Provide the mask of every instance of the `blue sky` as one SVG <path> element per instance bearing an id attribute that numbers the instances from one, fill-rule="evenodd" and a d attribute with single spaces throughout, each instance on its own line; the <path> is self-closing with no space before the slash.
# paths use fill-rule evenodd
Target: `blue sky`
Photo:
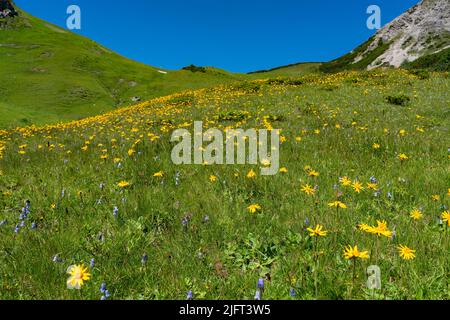
<path id="1" fill-rule="evenodd" d="M 162 68 L 177 69 L 190 64 L 213 66 L 236 72 L 245 72 L 275 67 L 292 63 L 310 61 L 328 61 L 346 53 L 370 37 L 375 32 L 366 28 L 366 21 L 369 15 L 365 13 L 369 5 L 377 5 L 381 8 L 382 26 L 420 1 L 418 0 L 227 0 L 130 0 L 125 1 L 109 0 L 15 0 L 16 4 L 29 13 L 65 28 L 67 16 L 66 10 L 69 5 L 74 4 L 80 6 L 82 15 L 82 29 L 77 32 L 98 42 L 129 58 Z"/>

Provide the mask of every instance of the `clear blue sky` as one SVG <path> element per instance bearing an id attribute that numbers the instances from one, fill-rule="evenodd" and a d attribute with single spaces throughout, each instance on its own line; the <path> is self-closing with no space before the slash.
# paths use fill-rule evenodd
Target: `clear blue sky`
<path id="1" fill-rule="evenodd" d="M 213 66 L 236 72 L 245 72 L 275 67 L 292 63 L 310 61 L 328 61 L 346 53 L 370 37 L 375 32 L 366 28 L 366 8 L 374 3 L 382 8 L 382 25 L 387 23 L 406 10 L 416 4 L 420 0 L 125 0 L 15 0 L 16 4 L 29 13 L 65 28 L 67 19 L 66 8 L 72 4 L 79 5 L 82 11 L 82 29 L 77 32 L 98 42 L 129 58 L 162 68 L 177 69 L 190 64 Z"/>

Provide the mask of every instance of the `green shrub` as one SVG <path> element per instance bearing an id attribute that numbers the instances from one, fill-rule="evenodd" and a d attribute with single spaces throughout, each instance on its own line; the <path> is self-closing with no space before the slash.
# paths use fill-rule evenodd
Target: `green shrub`
<path id="1" fill-rule="evenodd" d="M 188 66 L 182 68 L 182 70 L 194 72 L 194 73 L 197 72 L 206 73 L 206 69 L 207 68 L 203 67 L 196 66 L 192 64 Z"/>
<path id="2" fill-rule="evenodd" d="M 251 82 L 243 82 L 235 86 L 235 89 L 239 91 L 242 91 L 248 94 L 254 93 L 258 92 L 261 88 L 261 87 L 259 84 Z"/>
<path id="3" fill-rule="evenodd" d="M 227 121 L 242 121 L 247 119 L 251 117 L 250 116 L 249 112 L 241 111 L 228 111 L 230 112 L 226 112 L 220 113 L 217 117 L 218 121 L 222 121 L 220 122 Z"/>
<path id="4" fill-rule="evenodd" d="M 284 85 L 299 86 L 304 84 L 303 80 L 297 79 L 268 79 L 267 82 L 267 84 L 272 85 Z"/>
<path id="5" fill-rule="evenodd" d="M 411 100 L 408 96 L 401 94 L 403 95 L 393 96 L 388 96 L 385 98 L 387 103 L 400 106 L 405 106 L 410 103 L 410 99 Z"/>
<path id="6" fill-rule="evenodd" d="M 430 78 L 430 72 L 426 70 L 422 69 L 417 69 L 419 70 L 410 70 L 409 72 L 414 75 L 418 77 L 421 80 L 425 80 Z"/>

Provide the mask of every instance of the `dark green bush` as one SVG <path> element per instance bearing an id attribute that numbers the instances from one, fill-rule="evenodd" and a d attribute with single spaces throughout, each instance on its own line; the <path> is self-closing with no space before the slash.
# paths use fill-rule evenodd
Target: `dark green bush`
<path id="1" fill-rule="evenodd" d="M 235 89 L 239 91 L 242 91 L 249 94 L 258 92 L 261 88 L 261 87 L 259 84 L 251 82 L 244 82 L 235 86 Z"/>
<path id="2" fill-rule="evenodd" d="M 194 72 L 197 72 L 206 73 L 206 69 L 207 68 L 203 67 L 196 66 L 192 64 L 188 66 L 182 68 L 182 70 Z"/>
<path id="3" fill-rule="evenodd" d="M 400 106 L 405 106 L 409 104 L 411 100 L 408 96 L 401 94 L 403 95 L 393 96 L 388 96 L 385 98 L 387 103 Z"/>

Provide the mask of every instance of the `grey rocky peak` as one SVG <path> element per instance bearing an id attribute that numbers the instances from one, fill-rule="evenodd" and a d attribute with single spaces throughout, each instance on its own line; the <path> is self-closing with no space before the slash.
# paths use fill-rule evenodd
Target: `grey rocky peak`
<path id="1" fill-rule="evenodd" d="M 419 3 L 379 30 L 372 39 L 366 50 L 357 56 L 353 62 L 355 63 L 365 58 L 374 50 L 382 45 L 386 45 L 386 50 L 369 65 L 368 69 L 387 66 L 400 67 L 403 63 L 413 61 L 423 56 L 439 52 L 450 47 L 450 0 L 424 0 Z"/>

